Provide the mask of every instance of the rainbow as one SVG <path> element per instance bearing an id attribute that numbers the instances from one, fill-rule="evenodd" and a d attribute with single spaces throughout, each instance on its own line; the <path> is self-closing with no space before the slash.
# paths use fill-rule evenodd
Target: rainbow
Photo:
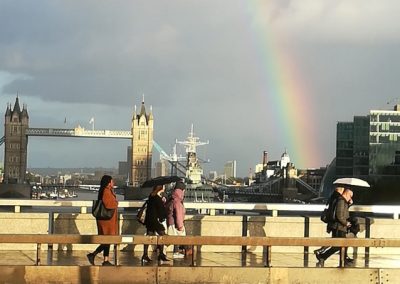
<path id="1" fill-rule="evenodd" d="M 281 48 L 277 44 L 279 41 L 267 24 L 254 26 L 252 25 L 252 21 L 257 17 L 261 16 L 265 19 L 267 15 L 262 15 L 264 7 L 251 1 L 245 1 L 247 5 L 246 9 L 250 17 L 250 22 L 251 32 L 254 36 L 255 47 L 260 58 L 259 63 L 259 67 L 264 83 L 264 89 L 261 95 L 266 98 L 267 111 L 272 113 L 270 116 L 278 126 L 275 132 L 275 138 L 268 141 L 268 143 L 285 143 L 275 146 L 282 146 L 282 153 L 285 148 L 296 168 L 303 168 L 320 167 L 321 157 L 319 149 L 316 142 L 318 138 L 315 134 L 316 126 L 316 118 L 314 118 L 313 101 L 307 96 L 308 92 L 298 71 L 294 59 L 287 53 L 283 53 Z"/>

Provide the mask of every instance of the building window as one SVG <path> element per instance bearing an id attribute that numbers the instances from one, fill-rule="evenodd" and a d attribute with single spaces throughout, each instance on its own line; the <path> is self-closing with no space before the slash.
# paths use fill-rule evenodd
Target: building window
<path id="1" fill-rule="evenodd" d="M 382 123 L 381 126 L 381 130 L 382 132 L 386 132 L 389 131 L 389 123 Z"/>

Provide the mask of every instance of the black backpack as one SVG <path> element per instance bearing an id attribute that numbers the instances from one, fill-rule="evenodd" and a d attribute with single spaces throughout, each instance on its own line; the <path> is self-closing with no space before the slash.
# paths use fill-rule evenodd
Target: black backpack
<path id="1" fill-rule="evenodd" d="M 320 218 L 324 223 L 331 223 L 336 221 L 336 207 L 338 199 L 336 198 L 335 198 L 330 202 L 329 201 L 328 205 L 323 211 Z"/>

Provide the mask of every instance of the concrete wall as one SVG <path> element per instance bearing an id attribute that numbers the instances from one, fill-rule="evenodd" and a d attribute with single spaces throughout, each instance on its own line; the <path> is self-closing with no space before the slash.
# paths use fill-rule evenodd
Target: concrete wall
<path id="1" fill-rule="evenodd" d="M 291 283 L 338 283 L 350 283 L 355 284 L 374 283 L 399 283 L 400 269 L 354 268 L 288 268 L 282 267 L 274 268 L 252 267 L 133 267 L 123 266 L 113 267 L 91 266 L 0 266 L 1 283 L 77 283 L 202 283 L 255 283 L 259 284 L 276 283 L 286 284 Z"/>
<path id="2" fill-rule="evenodd" d="M 316 217 L 285 217 L 251 216 L 246 217 L 227 215 L 216 216 L 198 215 L 188 215 L 186 221 L 187 235 L 218 236 L 242 236 L 243 228 L 247 228 L 244 235 L 251 236 L 296 237 L 330 237 L 326 232 L 326 226 Z M 0 212 L 0 234 L 80 234 L 84 235 L 97 234 L 97 229 L 95 220 L 91 214 L 67 213 L 54 213 L 53 221 L 49 221 L 50 213 L 16 213 Z M 389 219 L 369 218 L 370 228 L 366 231 L 365 219 L 360 219 L 361 231 L 358 235 L 359 238 L 365 238 L 368 230 L 371 238 L 400 238 L 400 219 Z M 137 222 L 135 213 L 122 213 L 120 217 L 120 232 L 124 235 L 145 235 L 145 227 Z M 202 251 L 211 251 L 226 252 L 233 251 L 240 252 L 241 246 L 203 246 L 198 248 Z M 36 249 L 36 245 L 24 244 L 0 244 L 0 250 L 22 250 Z M 53 249 L 73 250 L 92 250 L 97 245 L 71 245 L 55 244 Z M 369 252 L 380 254 L 400 254 L 400 249 L 392 248 L 371 248 Z M 272 252 L 303 252 L 303 247 L 273 247 Z M 261 252 L 263 247 L 248 247 L 249 252 Z M 127 250 L 143 250 L 141 245 L 136 248 L 129 246 L 121 248 Z"/>

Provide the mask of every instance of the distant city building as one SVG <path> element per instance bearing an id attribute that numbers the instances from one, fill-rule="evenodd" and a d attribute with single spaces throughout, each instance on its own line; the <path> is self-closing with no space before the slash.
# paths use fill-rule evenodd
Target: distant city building
<path id="1" fill-rule="evenodd" d="M 354 122 L 337 122 L 336 147 L 336 172 L 337 176 L 353 176 L 353 156 L 354 126 Z"/>
<path id="2" fill-rule="evenodd" d="M 215 171 L 210 171 L 209 174 L 209 180 L 214 181 L 217 179 L 218 175 L 219 174 Z"/>
<path id="3" fill-rule="evenodd" d="M 4 135 L 5 139 L 4 152 L 4 181 L 7 183 L 24 183 L 26 178 L 27 158 L 27 146 L 28 140 L 25 134 L 27 128 L 29 128 L 29 118 L 26 106 L 24 104 L 22 110 L 20 108 L 18 95 L 12 110 L 11 105 L 7 105 L 4 128 L 5 127 Z"/>
<path id="4" fill-rule="evenodd" d="M 151 109 L 149 113 L 146 113 L 145 104 L 143 99 L 140 112 L 139 114 L 136 114 L 136 107 L 132 119 L 132 159 L 130 179 L 130 183 L 134 186 L 139 186 L 145 181 L 151 178 L 152 162 L 153 134 L 153 115 Z"/>
<path id="5" fill-rule="evenodd" d="M 155 163 L 155 175 L 156 177 L 160 176 L 164 176 L 168 175 L 168 166 L 166 161 L 165 160 L 161 160 L 161 161 Z"/>
<path id="6" fill-rule="evenodd" d="M 236 175 L 236 160 L 232 160 L 234 161 L 228 161 L 224 166 L 224 174 L 226 178 L 234 177 L 235 179 Z"/>
<path id="7" fill-rule="evenodd" d="M 126 180 L 128 177 L 128 171 L 129 173 L 128 162 L 126 161 L 119 161 L 118 166 L 118 175 L 123 176 Z"/>
<path id="8" fill-rule="evenodd" d="M 297 176 L 297 171 L 293 164 L 290 162 L 290 158 L 288 154 L 286 148 L 284 152 L 281 156 L 281 160 L 277 160 L 269 161 L 266 150 L 263 153 L 263 163 L 255 165 L 255 181 L 258 183 L 266 182 L 270 178 L 274 176 L 286 176 L 287 173 L 290 176 Z"/>
<path id="9" fill-rule="evenodd" d="M 262 172 L 265 166 L 264 164 L 256 164 L 254 170 L 255 168 L 254 172 L 257 173 Z"/>
<path id="10" fill-rule="evenodd" d="M 365 177 L 377 175 L 382 175 L 393 174 L 393 169 L 398 167 L 396 162 L 400 152 L 400 105 L 396 105 L 393 111 L 387 110 L 371 110 L 369 115 L 365 116 L 354 116 L 353 122 L 338 122 L 337 126 L 336 171 L 336 176 L 352 176 Z"/>
<path id="11" fill-rule="evenodd" d="M 313 169 L 299 170 L 297 171 L 298 177 L 309 185 L 316 190 L 320 191 L 322 180 L 326 172 L 326 167 L 322 167 L 318 169 Z"/>
<path id="12" fill-rule="evenodd" d="M 130 180 L 131 171 L 130 173 L 132 166 L 132 146 L 128 146 L 127 149 L 127 165 L 128 169 L 127 178 L 129 177 Z"/>
<path id="13" fill-rule="evenodd" d="M 4 175 L 3 167 L 3 163 L 1 162 L 0 162 L 0 183 L 4 182 L 3 181 Z"/>
<path id="14" fill-rule="evenodd" d="M 65 174 L 67 175 L 61 175 L 60 174 L 58 183 L 61 184 L 65 184 L 63 185 L 67 184 L 68 181 L 72 179 L 72 175 L 68 174 L 70 175 Z"/>

